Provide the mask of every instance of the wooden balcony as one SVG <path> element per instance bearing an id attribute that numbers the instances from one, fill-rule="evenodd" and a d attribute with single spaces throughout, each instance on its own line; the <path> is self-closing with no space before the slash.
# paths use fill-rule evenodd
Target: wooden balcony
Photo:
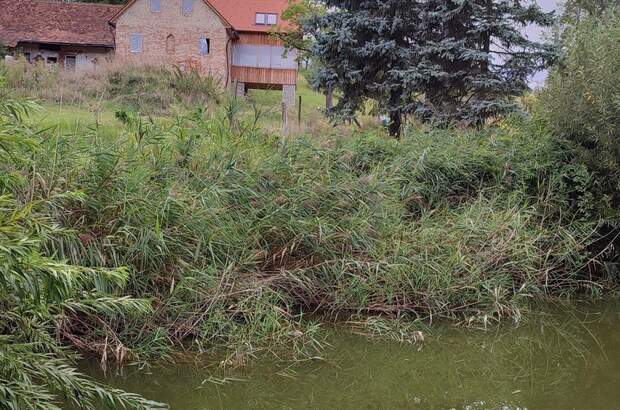
<path id="1" fill-rule="evenodd" d="M 281 89 L 283 85 L 297 85 L 297 79 L 298 71 L 294 69 L 280 69 L 264 68 L 246 67 L 232 66 L 231 75 L 232 81 L 235 81 L 245 83 L 252 88 L 258 88 Z"/>

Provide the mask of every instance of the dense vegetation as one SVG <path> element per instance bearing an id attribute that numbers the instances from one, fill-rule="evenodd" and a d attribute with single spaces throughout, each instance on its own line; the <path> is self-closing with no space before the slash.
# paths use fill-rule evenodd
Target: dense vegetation
<path id="1" fill-rule="evenodd" d="M 347 0 L 329 0 L 320 2 L 330 9 L 330 13 L 315 13 L 301 20 L 303 31 L 315 41 L 310 47 L 312 58 L 320 64 L 313 81 L 319 86 L 341 91 L 341 98 L 331 114 L 335 116 L 354 117 L 369 98 L 377 102 L 390 118 L 390 135 L 399 135 L 403 116 L 410 115 L 439 124 L 456 123 L 467 126 L 477 124 L 514 108 L 514 96 L 522 95 L 527 89 L 528 77 L 541 69 L 555 57 L 553 45 L 530 40 L 521 30 L 528 25 L 550 27 L 554 22 L 552 13 L 544 13 L 535 2 L 475 0 L 464 1 L 442 0 L 423 1 L 401 0 L 385 0 L 352 2 Z"/>
<path id="2" fill-rule="evenodd" d="M 13 160 L 2 162 L 2 191 L 5 213 L 19 215 L 3 221 L 3 227 L 17 225 L 14 241 L 26 241 L 29 250 L 70 264 L 57 266 L 52 277 L 65 293 L 53 289 L 40 277 L 28 285 L 51 291 L 52 303 L 67 304 L 72 297 L 81 302 L 40 325 L 57 338 L 82 350 L 122 361 L 170 356 L 171 349 L 192 341 L 195 349 L 206 351 L 218 346 L 231 349 L 230 363 L 239 363 L 262 347 L 284 347 L 308 355 L 320 346 L 320 329 L 302 316 L 311 312 L 394 316 L 407 321 L 443 317 L 485 324 L 507 317 L 519 317 L 526 301 L 585 290 L 594 295 L 613 285 L 613 277 L 591 270 L 595 263 L 587 247 L 596 240 L 595 223 L 586 217 L 591 210 L 590 176 L 585 167 L 566 162 L 571 152 L 544 130 L 515 118 L 483 133 L 410 128 L 400 143 L 365 133 L 346 140 L 317 141 L 271 137 L 247 123 L 232 121 L 223 112 L 199 110 L 159 123 L 129 112 L 119 115 L 123 122 L 121 130 L 97 125 L 72 132 L 54 129 L 39 132 L 14 118 L 3 122 L 3 132 L 17 144 L 2 143 Z M 136 320 L 111 301 L 100 307 L 78 292 L 113 292 L 102 273 L 113 276 L 125 294 L 151 299 L 152 313 L 142 301 L 130 310 L 144 315 Z M 41 218 L 54 232 L 28 226 Z M 24 306 L 24 300 L 5 299 L 4 306 Z M 72 273 L 81 279 L 65 284 L 60 279 Z M 24 343 L 31 343 L 31 332 L 23 332 Z M 5 324 L 6 333 L 16 325 L 11 321 Z M 4 298 L 14 293 L 13 287 L 7 287 Z M 13 259 L 19 250 L 6 248 Z M 86 266 L 67 272 L 65 266 Z"/>
<path id="3" fill-rule="evenodd" d="M 67 264 L 50 252 L 46 252 L 46 242 L 63 233 L 53 220 L 48 218 L 45 209 L 79 197 L 79 193 L 64 191 L 48 192 L 45 196 L 33 195 L 15 189 L 27 180 L 15 171 L 29 163 L 32 156 L 37 155 L 40 137 L 21 122 L 33 105 L 9 101 L 3 93 L 0 102 L 0 159 L 5 165 L 0 174 L 0 304 L 2 314 L 0 318 L 0 409 L 56 409 L 58 396 L 79 408 L 93 409 L 102 404 L 109 408 L 154 408 L 162 406 L 135 395 L 104 387 L 83 376 L 70 366 L 76 355 L 60 343 L 58 338 L 69 337 L 70 326 L 79 324 L 82 332 L 87 335 L 93 327 L 99 328 L 98 322 L 105 320 L 121 320 L 126 317 L 153 313 L 148 301 L 116 296 L 126 284 L 130 273 L 121 267 L 110 269 L 99 267 L 89 268 Z M 70 338 L 72 344 L 79 346 L 88 342 L 78 336 Z"/>
<path id="4" fill-rule="evenodd" d="M 540 102 L 537 107 L 551 130 L 571 142 L 580 161 L 586 164 L 597 176 L 597 181 L 600 186 L 599 198 L 608 202 L 608 211 L 615 214 L 620 202 L 618 195 L 620 191 L 620 103 L 620 68 L 618 64 L 620 60 L 620 12 L 612 9 L 597 16 L 582 17 L 577 24 L 570 25 L 564 33 L 565 54 L 561 63 L 553 72 L 544 91 L 540 93 Z M 616 214 L 609 217 L 617 218 Z"/>
<path id="5" fill-rule="evenodd" d="M 484 327 L 505 319 L 519 320 L 536 301 L 575 295 L 597 296 L 617 289 L 617 161 L 618 65 L 618 13 L 604 12 L 597 24 L 583 18 L 561 34 L 566 52 L 544 90 L 523 100 L 532 113 L 515 114 L 474 130 L 406 124 L 401 140 L 392 140 L 375 128 L 282 138 L 260 126 L 263 110 L 222 94 L 210 78 L 152 67 L 112 68 L 75 79 L 76 88 L 47 89 L 32 84 L 53 84 L 59 73 L 18 63 L 2 68 L 0 118 L 0 408 L 55 408 L 67 403 L 80 408 L 151 408 L 163 405 L 99 385 L 73 369 L 77 351 L 100 358 L 102 364 L 156 359 L 173 360 L 177 350 L 224 353 L 223 365 L 239 365 L 263 349 L 308 358 L 322 348 L 321 321 L 353 319 L 368 331 L 394 332 L 400 340 L 417 341 L 421 327 L 438 318 Z M 33 98 L 63 106 L 78 104 L 93 111 L 92 121 L 72 124 L 46 116 L 42 107 L 24 100 Z"/>

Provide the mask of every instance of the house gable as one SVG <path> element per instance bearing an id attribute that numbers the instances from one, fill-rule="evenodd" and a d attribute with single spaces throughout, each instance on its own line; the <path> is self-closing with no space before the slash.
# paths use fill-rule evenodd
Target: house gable
<path id="1" fill-rule="evenodd" d="M 183 66 L 194 66 L 202 72 L 216 75 L 224 79 L 228 79 L 228 68 L 230 40 L 229 36 L 230 26 L 208 3 L 202 0 L 194 0 L 192 11 L 188 13 L 182 13 L 182 0 L 162 0 L 160 10 L 156 12 L 151 11 L 150 0 L 134 0 L 113 18 L 116 29 L 116 54 L 118 58 L 135 60 L 141 63 L 168 64 Z"/>
<path id="2" fill-rule="evenodd" d="M 115 24 L 118 20 L 125 12 L 134 7 L 135 3 L 140 3 L 140 0 L 130 0 L 126 5 L 119 9 L 115 15 L 110 19 L 110 23 Z M 197 0 L 198 3 L 203 3 L 210 8 L 213 13 L 215 13 L 222 22 L 223 25 L 228 28 L 232 28 L 232 26 L 222 14 L 207 0 Z M 166 6 L 170 3 L 174 3 L 174 1 L 168 1 L 164 0 L 162 7 Z"/>

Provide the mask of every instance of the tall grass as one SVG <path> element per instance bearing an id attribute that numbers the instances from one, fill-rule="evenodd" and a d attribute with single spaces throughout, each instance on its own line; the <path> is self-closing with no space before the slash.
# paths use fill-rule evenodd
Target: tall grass
<path id="1" fill-rule="evenodd" d="M 590 275 L 596 260 L 587 248 L 596 238 L 588 212 L 590 180 L 586 171 L 565 161 L 571 153 L 548 134 L 521 120 L 512 119 L 495 128 L 475 132 L 410 128 L 401 142 L 366 133 L 325 144 L 302 138 L 281 139 L 262 132 L 251 119 L 233 121 L 228 115 L 232 102 L 215 111 L 200 109 L 162 123 L 128 112 L 121 114 L 123 127 L 116 132 L 94 126 L 66 135 L 56 129 L 33 134 L 38 152 L 25 163 L 7 162 L 2 171 L 16 180 L 2 189 L 23 203 L 33 198 L 43 201 L 38 212 L 64 229 L 63 233 L 46 238 L 44 252 L 85 267 L 126 268 L 131 272 L 126 290 L 136 296 L 153 298 L 155 310 L 146 320 L 127 319 L 105 322 L 126 357 L 143 358 L 168 355 L 171 347 L 192 345 L 204 352 L 221 346 L 231 350 L 230 363 L 235 365 L 262 348 L 281 349 L 309 355 L 321 347 L 320 327 L 307 314 L 380 315 L 429 321 L 439 318 L 485 324 L 498 320 L 520 317 L 526 302 L 585 290 L 596 295 L 615 283 L 613 277 Z M 98 331 L 80 348 L 113 357 L 115 349 L 94 340 L 105 338 L 105 332 Z M 67 340 L 85 336 L 79 327 L 64 328 Z M 53 199 L 66 191 L 80 194 Z"/>
<path id="2" fill-rule="evenodd" d="M 7 85 L 13 95 L 17 97 L 41 100 L 55 104 L 61 104 L 82 106 L 94 110 L 115 107 L 124 107 L 139 111 L 145 114 L 156 114 L 169 113 L 173 105 L 215 105 L 221 97 L 223 85 L 215 78 L 198 74 L 195 70 L 185 71 L 157 66 L 101 61 L 95 70 L 83 70 L 76 72 L 65 71 L 58 67 L 41 64 L 30 64 L 20 58 L 5 67 Z"/>
<path id="3" fill-rule="evenodd" d="M 164 408 L 162 404 L 151 402 L 139 396 L 104 386 L 79 373 L 73 366 L 78 356 L 59 342 L 63 340 L 78 346 L 93 344 L 93 336 L 99 334 L 113 335 L 102 323 L 151 314 L 152 310 L 148 300 L 119 296 L 117 292 L 123 289 L 128 279 L 128 272 L 120 267 L 113 269 L 72 265 L 52 254 L 43 254 L 44 243 L 63 234 L 62 229 L 46 216 L 48 205 L 69 200 L 79 200 L 80 195 L 73 192 L 49 192 L 44 196 L 22 195 L 18 201 L 12 194 L 13 189 L 24 186 L 28 179 L 17 170 L 26 171 L 32 167 L 31 157 L 37 154 L 38 135 L 21 123 L 34 105 L 8 100 L 0 91 L 0 161 L 13 166 L 3 167 L 0 180 L 0 409 L 60 409 L 61 401 L 78 409 L 116 408 Z M 105 344 L 115 345 L 120 355 L 124 347 L 105 337 Z M 95 336 L 95 343 L 103 340 Z"/>

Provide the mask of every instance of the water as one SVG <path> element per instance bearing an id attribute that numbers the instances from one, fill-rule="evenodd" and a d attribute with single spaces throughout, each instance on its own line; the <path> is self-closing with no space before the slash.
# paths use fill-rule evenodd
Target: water
<path id="1" fill-rule="evenodd" d="M 170 404 L 172 409 L 536 409 L 620 409 L 620 302 L 607 302 L 598 304 L 566 308 L 546 308 L 544 313 L 530 316 L 526 324 L 504 326 L 490 330 L 467 330 L 450 326 L 435 328 L 422 345 L 406 345 L 383 341 L 375 341 L 340 330 L 332 332 L 330 339 L 332 346 L 325 351 L 323 360 L 314 360 L 292 365 L 270 359 L 262 359 L 242 369 L 223 370 L 217 366 L 199 367 L 188 365 L 139 371 L 125 368 L 122 375 L 108 375 L 105 380 L 110 384 Z"/>

